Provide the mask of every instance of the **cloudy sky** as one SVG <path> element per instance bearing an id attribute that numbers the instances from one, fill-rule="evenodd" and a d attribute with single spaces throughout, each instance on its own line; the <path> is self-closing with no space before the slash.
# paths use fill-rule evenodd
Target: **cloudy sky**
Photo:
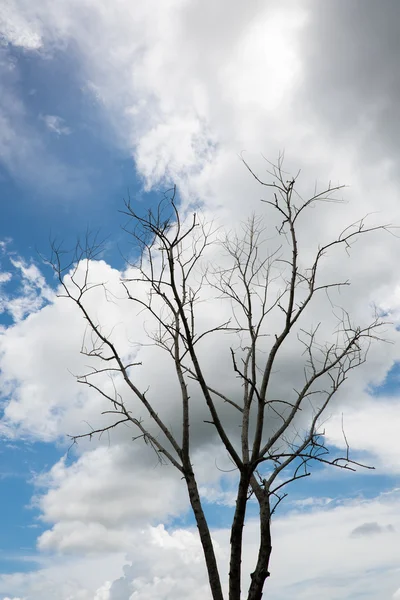
<path id="1" fill-rule="evenodd" d="M 140 210 L 154 205 L 163 191 L 175 183 L 183 208 L 196 204 L 223 228 L 234 228 L 253 211 L 265 215 L 266 191 L 254 181 L 239 159 L 241 152 L 261 177 L 267 177 L 264 156 L 273 161 L 284 149 L 287 170 L 302 170 L 299 186 L 305 194 L 329 181 L 346 184 L 345 203 L 318 206 L 301 228 L 305 254 L 370 212 L 371 223 L 400 223 L 399 171 L 400 5 L 396 0 L 300 0 L 240 2 L 236 0 L 149 0 L 141 3 L 117 0 L 2 0 L 0 7 L 0 312 L 1 419 L 0 424 L 0 596 L 1 600 L 201 600 L 209 597 L 201 552 L 182 481 L 170 466 L 159 466 L 149 449 L 131 441 L 133 431 L 122 428 L 107 439 L 84 441 L 69 453 L 66 436 L 99 424 L 103 401 L 79 387 L 71 373 L 79 373 L 86 361 L 79 355 L 84 326 L 73 305 L 56 295 L 55 280 L 41 258 L 49 253 L 49 240 L 55 237 L 68 247 L 89 228 L 108 236 L 103 255 L 92 266 L 93 280 L 106 282 L 116 295 L 124 265 L 120 249 L 128 248 L 120 210 L 128 193 Z M 273 599 L 386 600 L 400 598 L 400 395 L 399 391 L 400 239 L 381 233 L 359 241 L 348 256 L 339 252 L 326 258 L 326 276 L 353 281 L 341 300 L 362 323 L 377 304 L 390 318 L 386 336 L 394 343 L 372 346 L 367 365 L 354 372 L 328 415 L 326 438 L 333 451 L 344 451 L 341 421 L 343 412 L 347 438 L 355 455 L 376 469 L 354 473 L 318 468 L 309 479 L 294 486 L 276 514 L 269 590 Z M 194 460 L 222 571 L 226 573 L 235 474 L 223 451 L 204 427 L 199 407 Z M 143 347 L 139 383 L 163 400 L 162 413 L 172 424 L 177 417 L 174 382 L 168 362 L 151 347 Z M 144 342 L 143 318 L 125 304 L 111 303 L 97 292 L 89 301 L 106 326 L 116 326 L 119 343 Z M 251 505 L 246 529 L 244 571 L 250 573 L 256 551 L 257 525 L 255 507 Z M 209 376 L 217 380 L 230 365 L 221 345 L 218 362 L 208 348 L 203 357 Z M 281 362 L 282 381 L 290 383 L 298 357 L 288 349 Z M 330 319 L 322 300 L 313 309 L 329 330 Z"/>

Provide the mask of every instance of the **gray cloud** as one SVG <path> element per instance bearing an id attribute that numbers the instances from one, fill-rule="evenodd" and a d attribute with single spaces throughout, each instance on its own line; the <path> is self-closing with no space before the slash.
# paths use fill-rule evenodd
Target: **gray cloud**
<path id="1" fill-rule="evenodd" d="M 376 522 L 366 522 L 352 530 L 350 537 L 359 537 L 368 536 L 390 532 L 394 532 L 394 528 L 392 524 L 385 525 L 381 525 Z"/>
<path id="2" fill-rule="evenodd" d="M 317 117 L 325 129 L 342 138 L 358 138 L 359 144 L 363 144 L 363 159 L 368 155 L 371 160 L 384 159 L 398 153 L 399 126 L 398 109 L 400 93 L 400 79 L 398 72 L 400 4 L 394 0 L 378 3 L 372 0 L 338 1 L 329 0 L 323 3 L 313 0 L 309 4 L 309 20 L 300 37 L 300 51 L 303 67 L 302 91 L 300 105 L 304 102 L 302 109 Z"/>

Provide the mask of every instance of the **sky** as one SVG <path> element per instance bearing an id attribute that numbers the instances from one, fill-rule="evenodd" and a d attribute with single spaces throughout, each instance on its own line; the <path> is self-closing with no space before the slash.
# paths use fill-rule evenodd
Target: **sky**
<path id="1" fill-rule="evenodd" d="M 300 0 L 240 2 L 236 0 L 148 0 L 144 4 L 121 0 L 2 0 L 0 7 L 0 408 L 0 600 L 197 600 L 210 598 L 200 545 L 183 484 L 172 466 L 160 466 L 151 451 L 122 426 L 108 438 L 84 440 L 72 449 L 67 436 L 101 424 L 102 399 L 77 384 L 73 374 L 82 372 L 86 361 L 80 354 L 84 325 L 74 306 L 57 295 L 57 284 L 46 262 L 53 239 L 68 249 L 88 230 L 105 239 L 103 252 L 91 266 L 91 276 L 120 298 L 120 277 L 127 273 L 124 257 L 136 252 L 124 231 L 123 200 L 130 198 L 139 212 L 155 206 L 165 190 L 176 184 L 182 212 L 189 214 L 194 206 L 226 232 L 234 230 L 253 212 L 264 216 L 267 227 L 273 228 L 264 203 L 269 191 L 254 180 L 241 161 L 241 155 L 262 178 L 267 178 L 265 157 L 273 162 L 283 150 L 288 172 L 300 171 L 299 188 L 304 195 L 329 182 L 345 184 L 344 203 L 318 205 L 301 225 L 300 238 L 306 260 L 317 246 L 367 214 L 369 224 L 400 224 L 399 173 L 399 115 L 400 79 L 398 72 L 400 5 L 396 0 Z M 273 599 L 392 600 L 400 597 L 400 340 L 399 237 L 381 232 L 359 240 L 349 252 L 332 252 L 323 264 L 323 277 L 352 281 L 339 300 L 358 322 L 369 320 L 374 306 L 387 316 L 387 343 L 371 345 L 367 363 L 353 372 L 331 407 L 325 423 L 326 441 L 335 453 L 345 452 L 342 421 L 354 456 L 376 469 L 351 473 L 316 465 L 311 477 L 292 485 L 273 522 L 273 554 L 266 588 Z M 225 587 L 232 511 L 236 474 L 204 421 L 201 405 L 194 411 L 194 461 Z M 143 364 L 136 376 L 143 389 L 149 384 L 164 417 L 173 424 L 179 414 L 171 365 L 154 347 L 144 346 L 139 353 Z M 124 349 L 146 341 L 144 317 L 122 301 L 110 303 L 99 290 L 89 300 L 92 309 Z M 232 372 L 224 340 L 200 354 L 210 379 L 232 385 Z M 245 530 L 244 575 L 247 583 L 257 549 L 257 507 L 250 503 Z M 301 358 L 295 346 L 280 357 L 277 390 L 293 384 Z M 332 335 L 332 315 L 322 295 L 309 319 L 320 319 L 325 336 Z M 198 321 L 205 323 L 212 313 L 225 315 L 226 305 L 201 304 Z M 222 260 L 216 248 L 210 259 Z M 223 408 L 229 427 L 235 423 Z"/>

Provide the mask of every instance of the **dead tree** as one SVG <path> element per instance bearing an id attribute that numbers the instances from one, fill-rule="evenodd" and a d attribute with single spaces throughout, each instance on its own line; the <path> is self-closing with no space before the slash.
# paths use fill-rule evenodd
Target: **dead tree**
<path id="1" fill-rule="evenodd" d="M 264 205 L 280 219 L 275 234 L 279 241 L 274 251 L 266 253 L 262 218 L 252 216 L 239 234 L 230 234 L 224 238 L 196 214 L 184 219 L 177 205 L 174 190 L 162 200 L 157 209 L 140 216 L 130 201 L 126 202 L 124 212 L 130 220 L 125 230 L 133 236 L 138 258 L 129 271 L 134 274 L 120 282 L 126 298 L 150 315 L 156 325 L 149 334 L 153 342 L 166 351 L 179 384 L 181 411 L 181 430 L 178 437 L 156 412 L 150 390 L 140 389 L 135 381 L 135 371 L 141 363 L 128 361 L 87 308 L 85 297 L 95 285 L 107 286 L 102 282 L 90 283 L 89 269 L 101 246 L 95 242 L 78 244 L 73 260 L 64 266 L 62 250 L 54 245 L 51 263 L 58 277 L 62 294 L 74 302 L 86 321 L 90 334 L 82 346 L 82 352 L 98 362 L 90 371 L 78 377 L 79 382 L 95 390 L 110 402 L 108 413 L 116 416 L 111 425 L 74 436 L 73 440 L 103 433 L 123 423 L 133 425 L 161 459 L 174 465 L 185 481 L 203 550 L 213 600 L 223 600 L 224 596 L 212 540 L 191 461 L 191 402 L 203 401 L 208 410 L 210 422 L 238 473 L 237 494 L 230 539 L 229 600 L 241 600 L 241 570 L 243 531 L 249 498 L 253 495 L 259 506 L 260 537 L 258 554 L 247 596 L 248 600 L 260 600 L 269 571 L 271 548 L 271 517 L 286 494 L 284 490 L 289 483 L 310 475 L 309 466 L 314 461 L 353 471 L 359 464 L 350 458 L 348 448 L 344 456 L 332 458 L 325 444 L 320 422 L 327 407 L 352 370 L 365 362 L 370 342 L 382 339 L 382 321 L 376 314 L 368 326 L 355 325 L 349 314 L 332 307 L 337 317 L 337 329 L 330 339 L 321 342 L 318 325 L 309 330 L 301 325 L 312 301 L 319 295 L 349 285 L 349 281 L 319 282 L 320 265 L 325 254 L 341 246 L 348 249 L 357 237 L 379 230 L 388 230 L 388 226 L 366 227 L 363 219 L 347 228 L 334 239 L 319 247 L 307 269 L 301 267 L 297 225 L 309 208 L 319 202 L 334 202 L 341 186 L 329 187 L 304 201 L 297 193 L 297 177 L 288 179 L 280 162 L 270 169 L 271 183 L 266 183 L 255 177 L 271 193 Z M 239 336 L 240 345 L 229 349 L 238 389 L 232 394 L 209 383 L 199 350 L 213 335 Z M 278 356 L 294 334 L 304 347 L 302 382 L 286 398 L 273 398 L 271 381 Z M 227 300 L 230 312 L 224 322 L 203 330 L 197 327 L 198 304 L 205 289 Z M 98 374 L 119 373 L 128 393 L 109 394 L 98 382 Z M 241 427 L 240 440 L 235 439 L 221 417 L 221 403 L 236 413 Z M 132 414 L 128 398 L 133 394 L 160 434 L 155 436 L 139 417 Z M 208 250 L 215 243 L 224 249 L 224 265 L 216 266 L 206 259 Z M 300 415 L 309 415 L 300 434 L 296 424 Z M 189 387 L 196 386 L 196 398 L 190 398 Z M 138 286 L 145 286 L 146 295 L 137 293 Z M 85 277 L 78 276 L 78 270 L 84 268 Z"/>

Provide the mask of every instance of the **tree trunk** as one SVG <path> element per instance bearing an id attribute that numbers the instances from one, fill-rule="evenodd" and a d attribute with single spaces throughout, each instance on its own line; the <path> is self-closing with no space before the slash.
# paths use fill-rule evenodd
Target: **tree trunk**
<path id="1" fill-rule="evenodd" d="M 185 470 L 185 477 L 191 505 L 196 521 L 202 546 L 206 564 L 211 592 L 213 600 L 224 600 L 222 590 L 219 573 L 212 540 L 207 521 L 202 507 L 197 485 L 194 474 L 191 468 Z"/>
<path id="2" fill-rule="evenodd" d="M 229 579 L 229 600 L 240 600 L 241 596 L 241 570 L 242 554 L 243 532 L 247 501 L 247 495 L 250 478 L 248 472 L 242 472 L 240 478 L 236 502 L 236 507 L 231 529 L 230 545 L 231 547 L 230 564 Z"/>
<path id="3" fill-rule="evenodd" d="M 255 570 L 251 575 L 251 582 L 248 595 L 248 600 L 261 600 L 265 581 L 270 574 L 268 569 L 270 557 L 272 549 L 271 542 L 271 535 L 270 524 L 271 516 L 268 495 L 260 501 L 260 543 L 257 563 Z"/>

